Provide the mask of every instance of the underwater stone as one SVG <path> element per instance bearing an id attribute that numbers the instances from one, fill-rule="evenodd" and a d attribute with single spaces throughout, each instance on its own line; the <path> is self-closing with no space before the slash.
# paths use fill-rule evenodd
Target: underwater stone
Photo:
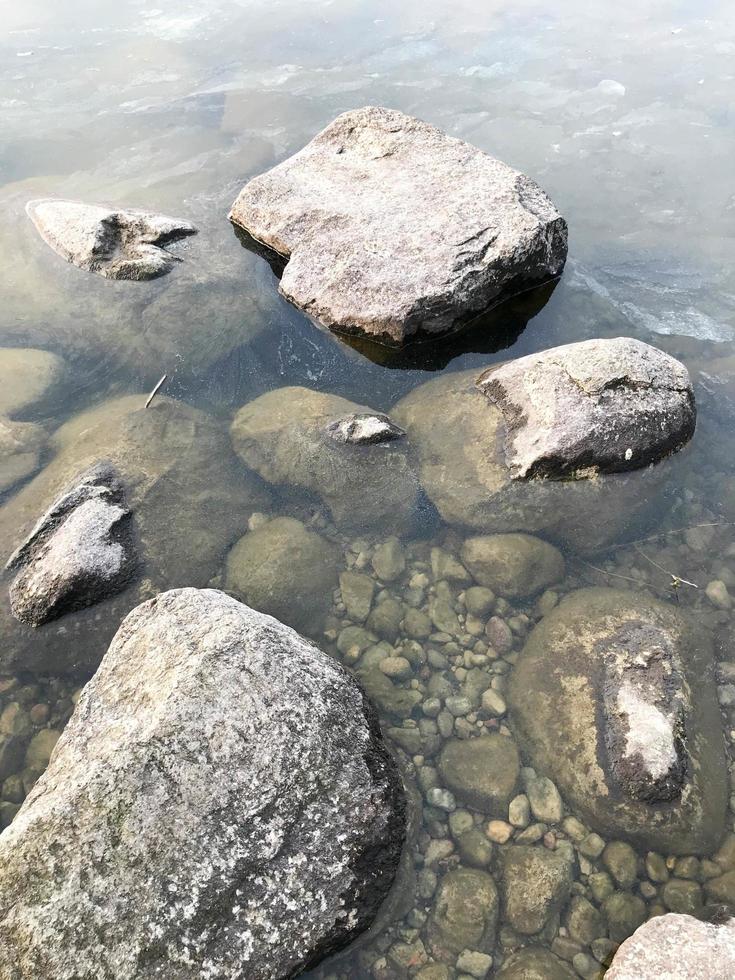
<path id="1" fill-rule="evenodd" d="M 507 694 L 511 713 L 522 748 L 538 771 L 551 777 L 569 804 L 598 832 L 672 853 L 701 853 L 715 848 L 723 831 L 727 796 L 727 775 L 712 666 L 711 642 L 706 631 L 672 606 L 642 594 L 603 588 L 588 588 L 567 595 L 532 631 L 511 675 Z"/>
<path id="2" fill-rule="evenodd" d="M 477 381 L 478 387 L 502 413 L 505 424 L 504 452 L 507 465 L 513 479 L 573 477 L 579 473 L 610 473 L 638 469 L 657 461 L 682 447 L 692 436 L 697 418 L 690 376 L 683 364 L 656 348 L 632 338 L 589 340 L 553 348 L 488 369 Z"/>
<path id="3" fill-rule="evenodd" d="M 527 947 L 509 956 L 498 973 L 498 980 L 578 980 L 578 974 L 560 959 L 548 950 L 540 947 Z"/>
<path id="4" fill-rule="evenodd" d="M 0 492 L 7 490 L 34 473 L 39 469 L 42 451 L 48 440 L 47 432 L 39 425 L 29 422 L 12 421 L 0 417 Z"/>
<path id="5" fill-rule="evenodd" d="M 566 856 L 559 852 L 550 851 L 546 847 L 521 844 L 513 844 L 501 850 L 502 874 L 502 890 L 504 906 L 504 916 L 513 928 L 524 935 L 532 935 L 541 931 L 557 914 L 568 899 L 572 881 L 572 868 Z"/>
<path id="6" fill-rule="evenodd" d="M 668 914 L 654 917 L 639 927 L 619 948 L 606 975 L 606 980 L 658 980 L 662 977 L 672 980 L 723 980 L 735 976 L 735 919 L 718 924 L 700 921 L 690 915 Z"/>
<path id="7" fill-rule="evenodd" d="M 371 922 L 395 879 L 405 832 L 405 804 L 399 774 L 381 739 L 377 720 L 361 689 L 337 663 L 286 626 L 214 590 L 185 589 L 164 593 L 138 607 L 125 619 L 57 745 L 50 766 L 32 790 L 10 828 L 0 837 L 0 975 L 24 980 L 69 980 L 80 975 L 135 980 L 166 976 L 218 980 L 240 974 L 252 980 L 285 980 L 356 938 Z"/>
<path id="8" fill-rule="evenodd" d="M 226 565 L 226 585 L 259 611 L 272 615 L 294 628 L 313 635 L 320 633 L 338 580 L 337 569 L 341 556 L 338 548 L 298 520 L 287 517 L 278 517 L 248 533 L 237 542 L 228 555 Z"/>
<path id="9" fill-rule="evenodd" d="M 147 280 L 166 274 L 178 259 L 165 249 L 166 245 L 196 233 L 197 229 L 188 222 L 141 210 L 114 209 L 59 199 L 42 199 L 28 202 L 26 211 L 45 242 L 67 261 L 83 270 L 96 273 L 106 278 L 122 280 Z"/>
<path id="10" fill-rule="evenodd" d="M 44 350 L 21 348 L 0 348 L 0 415 L 12 416 L 28 409 L 44 399 L 64 375 L 65 367 L 64 361 L 56 355 Z"/>
<path id="11" fill-rule="evenodd" d="M 332 438 L 337 442 L 357 444 L 369 444 L 387 442 L 403 437 L 405 433 L 391 421 L 387 415 L 380 413 L 354 413 L 327 424 L 327 430 Z"/>
<path id="12" fill-rule="evenodd" d="M 495 593 L 507 598 L 526 598 L 559 581 L 564 577 L 565 563 L 561 553 L 551 544 L 528 534 L 516 533 L 468 537 L 463 544 L 461 554 L 462 560 L 480 586 L 489 587 Z"/>
<path id="13" fill-rule="evenodd" d="M 13 614 L 22 621 L 35 627 L 67 612 L 91 605 L 123 589 L 133 575 L 137 561 L 131 533 L 131 512 L 126 502 L 124 488 L 112 465 L 102 463 L 85 472 L 55 501 L 34 527 L 30 535 L 9 559 L 6 568 L 19 573 L 10 586 L 10 601 Z"/>
<path id="14" fill-rule="evenodd" d="M 405 440 L 375 443 L 335 441 L 327 427 L 337 418 L 370 410 L 341 397 L 300 387 L 284 387 L 264 394 L 243 406 L 237 413 L 231 426 L 231 438 L 235 450 L 248 466 L 271 484 L 296 487 L 317 495 L 328 507 L 335 522 L 342 530 L 362 532 L 369 529 L 386 533 L 403 530 L 412 525 L 419 494 L 418 482 L 408 463 Z"/>
<path id="15" fill-rule="evenodd" d="M 518 781 L 519 767 L 518 751 L 513 740 L 500 734 L 491 734 L 465 740 L 452 739 L 447 742 L 440 756 L 438 768 L 444 782 L 460 801 L 468 804 L 491 816 L 506 816 L 508 804 L 513 795 Z"/>
<path id="16" fill-rule="evenodd" d="M 400 345 L 416 334 L 436 335 L 447 332 L 501 300 L 561 274 L 567 254 L 567 224 L 540 187 L 529 178 L 474 147 L 399 111 L 369 106 L 340 115 L 298 153 L 246 184 L 232 207 L 230 219 L 258 241 L 288 260 L 279 287 L 284 296 L 314 319 L 332 329 Z"/>
<path id="17" fill-rule="evenodd" d="M 429 946 L 434 956 L 441 960 L 454 963 L 457 956 L 467 949 L 488 952 L 492 951 L 497 923 L 499 902 L 497 889 L 492 876 L 482 870 L 459 868 L 446 874 L 442 881 L 432 909 L 427 931 Z"/>

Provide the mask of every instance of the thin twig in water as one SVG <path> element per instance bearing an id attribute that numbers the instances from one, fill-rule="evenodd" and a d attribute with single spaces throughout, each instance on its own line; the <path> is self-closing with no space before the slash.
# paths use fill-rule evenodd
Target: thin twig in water
<path id="1" fill-rule="evenodd" d="M 165 373 L 160 379 L 150 394 L 145 404 L 145 408 L 148 408 L 151 404 L 156 395 L 163 385 L 167 380 L 167 376 Z"/>
<path id="2" fill-rule="evenodd" d="M 697 584 L 687 580 L 665 568 L 661 565 L 645 554 L 641 550 L 634 546 L 634 550 L 642 557 L 654 566 L 672 578 L 672 588 L 678 588 L 681 583 L 698 589 L 699 587 Z"/>
<path id="3" fill-rule="evenodd" d="M 673 534 L 681 533 L 699 528 L 716 527 L 730 527 L 735 526 L 735 522 L 731 521 L 724 521 L 689 525 L 673 529 L 661 531 L 655 534 L 645 538 L 624 542 L 612 547 L 598 549 L 610 553 L 639 544 L 655 541 L 662 537 Z"/>

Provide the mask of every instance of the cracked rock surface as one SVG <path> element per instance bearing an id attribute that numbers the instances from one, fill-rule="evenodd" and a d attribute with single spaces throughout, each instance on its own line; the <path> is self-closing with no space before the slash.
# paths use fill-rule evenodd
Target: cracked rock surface
<path id="1" fill-rule="evenodd" d="M 727 774 L 713 672 L 711 639 L 704 626 L 686 619 L 674 606 L 643 595 L 607 588 L 585 588 L 569 594 L 532 631 L 513 671 L 508 690 L 508 701 L 522 746 L 535 769 L 554 780 L 565 799 L 599 833 L 675 854 L 706 853 L 716 847 L 723 832 L 728 791 Z"/>
<path id="2" fill-rule="evenodd" d="M 381 107 L 366 107 L 341 114 L 299 152 L 246 184 L 232 207 L 230 219 L 258 241 L 288 259 L 279 287 L 285 297 L 319 322 L 337 331 L 368 336 L 386 343 L 401 344 L 416 334 L 441 335 L 505 298 L 560 275 L 567 253 L 567 224 L 540 187 L 528 177 L 478 149 L 406 114 Z"/>
<path id="3" fill-rule="evenodd" d="M 13 614 L 20 620 L 33 626 L 38 626 L 71 610 L 82 608 L 119 591 L 127 585 L 136 564 L 130 525 L 131 513 L 125 502 L 124 488 L 111 465 L 102 463 L 82 474 L 74 484 L 57 499 L 40 519 L 26 540 L 13 554 L 7 564 L 8 570 L 20 572 L 10 586 L 10 601 Z"/>
<path id="4" fill-rule="evenodd" d="M 383 743 L 376 718 L 361 689 L 340 665 L 286 626 L 215 590 L 182 589 L 165 593 L 137 607 L 122 624 L 93 679 L 88 683 L 43 775 L 0 840 L 0 975 L 18 980 L 73 980 L 84 975 L 102 980 L 223 980 L 237 976 L 253 980 L 284 980 L 351 941 L 369 925 L 394 880 L 405 831 L 405 805 L 399 774 Z"/>
<path id="5" fill-rule="evenodd" d="M 478 387 L 503 414 L 505 425 L 505 457 L 513 479 L 573 477 L 578 474 L 621 472 L 641 468 L 681 448 L 692 437 L 697 419 L 692 386 L 685 366 L 658 349 L 632 338 L 581 341 L 529 355 L 488 370 L 478 380 Z"/>
<path id="6" fill-rule="evenodd" d="M 190 222 L 142 210 L 114 209 L 61 199 L 41 199 L 28 202 L 26 211 L 45 242 L 67 261 L 86 271 L 93 272 L 107 278 L 121 280 L 148 280 L 166 274 L 178 259 L 164 247 L 198 231 Z"/>

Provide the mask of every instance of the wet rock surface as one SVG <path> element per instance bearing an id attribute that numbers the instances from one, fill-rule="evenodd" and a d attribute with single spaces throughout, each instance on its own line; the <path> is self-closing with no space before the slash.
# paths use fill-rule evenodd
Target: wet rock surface
<path id="1" fill-rule="evenodd" d="M 124 487 L 111 464 L 101 463 L 84 473 L 56 500 L 8 561 L 6 569 L 17 574 L 10 587 L 10 603 L 14 615 L 25 623 L 38 626 L 67 612 L 90 605 L 124 588 L 134 573 L 137 562 L 131 527 L 131 512 L 127 505 Z"/>
<path id="2" fill-rule="evenodd" d="M 22 348 L 0 348 L 0 415 L 14 416 L 21 413 L 45 399 L 61 380 L 65 372 L 65 364 L 61 358 L 47 351 Z"/>
<path id="3" fill-rule="evenodd" d="M 726 797 L 725 764 L 711 664 L 711 644 L 704 630 L 691 624 L 672 606 L 633 593 L 609 589 L 583 589 L 565 598 L 531 634 L 511 678 L 508 700 L 524 746 L 536 766 L 556 781 L 562 793 L 597 830 L 660 846 L 676 854 L 715 848 L 723 831 Z"/>
<path id="4" fill-rule="evenodd" d="M 477 380 L 478 387 L 502 413 L 505 425 L 504 448 L 507 465 L 514 479 L 573 477 L 583 470 L 604 473 L 639 469 L 677 450 L 693 436 L 696 420 L 694 393 L 685 365 L 652 346 L 631 338 L 581 341 L 526 356 L 488 370 Z"/>
<path id="5" fill-rule="evenodd" d="M 67 261 L 86 271 L 97 273 L 105 278 L 127 280 L 145 280 L 155 278 L 169 272 L 177 257 L 166 250 L 165 246 L 196 233 L 197 229 L 189 222 L 141 210 L 107 208 L 74 201 L 54 199 L 30 200 L 26 210 L 43 240 Z"/>
<path id="6" fill-rule="evenodd" d="M 301 967 L 344 945 L 370 923 L 392 883 L 403 842 L 405 819 L 400 778 L 380 738 L 375 718 L 360 689 L 340 666 L 288 628 L 216 591 L 184 589 L 166 593 L 137 608 L 123 623 L 93 681 L 86 688 L 47 769 L 0 840 L 0 917 L 4 939 L 0 952 L 0 972 L 23 978 L 64 980 L 83 973 L 99 977 L 226 977 L 244 969 L 254 980 L 292 977 Z"/>
<path id="7" fill-rule="evenodd" d="M 506 424 L 502 412 L 485 397 L 476 386 L 478 371 L 468 370 L 433 379 L 415 389 L 391 409 L 391 418 L 406 431 L 413 464 L 424 489 L 445 522 L 486 533 L 539 532 L 582 552 L 593 551 L 627 533 L 653 515 L 655 498 L 667 478 L 667 462 L 630 474 L 619 473 L 571 481 L 541 479 L 515 480 L 505 455 Z"/>
<path id="8" fill-rule="evenodd" d="M 54 502 L 87 469 L 105 458 L 113 466 L 125 488 L 127 505 L 133 513 L 141 575 L 130 590 L 35 630 L 14 620 L 6 591 L 0 603 L 0 624 L 5 640 L 0 657 L 3 669 L 81 671 L 95 668 L 122 616 L 154 590 L 191 584 L 203 587 L 218 572 L 227 549 L 246 531 L 251 514 L 270 507 L 270 493 L 259 478 L 244 468 L 231 449 L 226 429 L 216 419 L 183 403 L 159 395 L 149 409 L 144 408 L 145 396 L 133 395 L 110 400 L 75 416 L 57 430 L 49 444 L 54 456 L 45 468 L 0 508 L 0 536 L 10 551 L 18 547 Z M 72 634 L 75 642 L 62 639 Z"/>
<path id="9" fill-rule="evenodd" d="M 297 306 L 329 328 L 399 344 L 416 334 L 443 334 L 501 299 L 561 274 L 567 254 L 567 225 L 546 195 L 531 179 L 468 144 L 449 137 L 432 126 L 397 111 L 378 107 L 367 107 L 342 114 L 294 156 L 247 183 L 232 207 L 230 220 L 287 260 L 279 290 Z"/>
<path id="10" fill-rule="evenodd" d="M 675 980 L 729 980 L 735 973 L 735 919 L 718 924 L 700 921 L 690 915 L 668 914 L 648 921 L 623 943 L 617 952 L 606 975 L 609 980 L 656 980 L 663 976 Z"/>
<path id="11" fill-rule="evenodd" d="M 546 542 L 532 536 L 523 534 L 473 536 L 465 540 L 461 553 L 462 561 L 478 583 L 507 598 L 528 597 L 564 578 L 564 559 L 558 549 Z"/>
<path id="12" fill-rule="evenodd" d="M 545 949 L 531 947 L 512 954 L 504 964 L 497 975 L 500 980 L 577 980 L 578 974 L 559 958 Z"/>
<path id="13" fill-rule="evenodd" d="M 572 867 L 567 855 L 550 851 L 542 846 L 516 845 L 507 848 L 502 855 L 502 888 L 505 918 L 513 928 L 523 935 L 531 935 L 541 932 L 559 913 L 568 900 L 572 881 Z"/>
<path id="14" fill-rule="evenodd" d="M 315 635 L 319 633 L 337 580 L 338 549 L 317 533 L 306 528 L 303 523 L 292 518 L 278 517 L 251 531 L 238 541 L 227 556 L 225 581 L 227 589 L 235 592 L 256 609 L 274 616 L 289 625 L 304 632 Z"/>
<path id="15" fill-rule="evenodd" d="M 341 431 L 346 418 L 373 413 L 341 397 L 298 387 L 287 387 L 272 391 L 245 405 L 236 415 L 231 427 L 233 447 L 247 465 L 270 483 L 301 488 L 320 497 L 328 507 L 336 524 L 344 530 L 381 528 L 384 533 L 410 528 L 417 508 L 419 488 L 416 478 L 408 463 L 405 440 L 335 439 L 335 431 Z"/>

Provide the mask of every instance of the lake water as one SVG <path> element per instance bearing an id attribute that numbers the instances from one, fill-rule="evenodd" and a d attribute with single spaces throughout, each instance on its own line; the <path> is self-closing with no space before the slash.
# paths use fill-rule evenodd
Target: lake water
<path id="1" fill-rule="evenodd" d="M 159 8 L 145 2 L 4 2 L 0 46 L 0 347 L 47 349 L 65 358 L 65 378 L 47 398 L 18 416 L 53 431 L 77 415 L 126 395 L 145 397 L 161 375 L 169 375 L 164 395 L 200 409 L 223 427 L 244 404 L 274 389 L 293 385 L 330 393 L 385 411 L 430 378 L 592 337 L 636 336 L 685 361 L 697 386 L 698 426 L 692 445 L 670 462 L 666 487 L 640 486 L 650 505 L 641 546 L 616 547 L 638 530 L 627 526 L 609 550 L 587 555 L 567 548 L 566 577 L 554 586 L 557 596 L 587 584 L 627 586 L 673 602 L 715 630 L 720 661 L 730 661 L 731 612 L 710 602 L 703 588 L 714 579 L 735 587 L 733 462 L 735 409 L 735 186 L 735 18 L 724 0 L 587 4 L 576 2 L 407 2 L 208 0 Z M 487 323 L 448 341 L 411 348 L 403 356 L 340 339 L 312 324 L 280 296 L 269 264 L 241 244 L 226 217 L 243 182 L 296 151 L 340 112 L 367 104 L 390 106 L 418 116 L 504 160 L 538 180 L 569 222 L 569 262 L 556 288 L 526 295 L 494 313 Z M 110 282 L 65 264 L 40 240 L 23 210 L 28 199 L 47 196 L 148 208 L 193 221 L 201 231 L 176 251 L 185 260 L 167 277 L 147 283 Z M 309 974 L 327 978 L 403 978 L 427 964 L 426 922 L 436 901 L 423 870 L 441 877 L 465 860 L 443 813 L 427 806 L 412 844 L 418 878 L 402 880 L 402 906 L 363 948 Z M 18 702 L 30 719 L 26 734 L 61 730 L 96 651 L 100 657 L 124 607 L 113 603 L 38 630 L 51 660 L 71 642 L 79 644 L 79 669 L 73 678 L 16 671 L 3 681 L 0 710 Z M 196 488 L 185 488 L 185 474 L 160 485 L 155 512 L 172 546 L 148 574 L 148 586 L 223 584 L 227 551 L 248 525 L 228 524 L 208 566 L 195 528 L 178 523 L 176 509 L 206 484 L 200 459 Z M 319 502 L 282 487 L 269 503 L 273 514 L 296 516 L 342 545 L 346 563 L 368 568 L 373 547 L 394 531 L 390 523 L 340 534 Z M 409 567 L 382 598 L 405 600 L 412 576 L 432 577 L 430 547 L 437 545 L 457 554 L 463 535 L 428 513 L 402 541 Z M 520 937 L 500 915 L 489 977 L 512 951 L 530 942 L 571 958 L 566 905 L 540 931 Z M 426 693 L 433 670 L 461 688 L 467 646 L 453 644 L 444 667 L 424 664 L 404 685 Z M 648 915 L 662 907 L 661 885 L 645 875 L 646 846 L 638 844 L 638 877 L 626 889 L 640 898 Z M 541 613 L 535 597 L 499 609 L 515 628 L 515 654 Z M 589 878 L 605 870 L 596 856 L 577 866 L 571 892 L 600 907 Z M 329 651 L 347 619 L 338 597 L 317 635 Z M 3 784 L 3 818 L 7 823 L 34 777 L 26 761 L 9 774 L 26 773 L 25 790 Z M 213 460 L 210 508 L 234 507 Z M 421 711 L 406 721 L 383 711 L 384 728 L 414 730 Z M 410 779 L 432 760 L 410 750 L 403 759 Z M 596 976 L 601 966 L 584 943 L 588 964 L 574 963 L 580 976 Z M 673 858 L 668 869 L 673 879 L 705 884 L 705 872 L 677 876 Z M 446 972 L 418 974 L 430 980 L 467 975 L 452 962 Z M 500 883 L 502 862 L 497 852 L 482 866 Z M 502 694 L 513 655 L 502 670 L 487 667 Z M 671 590 L 671 572 L 700 586 Z M 462 587 L 450 584 L 452 600 L 461 604 Z M 10 506 L 22 483 L 0 498 Z M 40 465 L 52 459 L 53 443 L 41 453 Z M 203 579 L 187 582 L 189 562 Z M 505 718 L 494 726 L 515 738 Z M 723 733 L 734 724 L 726 704 Z M 4 556 L 16 541 L 1 541 Z"/>

